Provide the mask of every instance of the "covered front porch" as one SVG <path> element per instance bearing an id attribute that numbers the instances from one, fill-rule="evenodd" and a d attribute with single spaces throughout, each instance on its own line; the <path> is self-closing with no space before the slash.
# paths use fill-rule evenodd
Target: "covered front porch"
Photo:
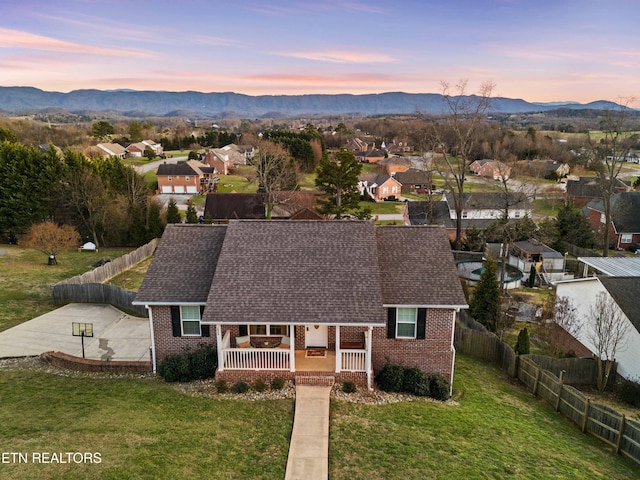
<path id="1" fill-rule="evenodd" d="M 319 331 L 323 329 L 315 325 L 289 325 L 285 332 L 289 335 L 234 335 L 235 328 L 216 324 L 216 337 L 218 356 L 218 372 L 232 371 L 263 372 L 270 377 L 278 371 L 284 377 L 290 377 L 292 373 L 310 372 L 343 374 L 356 373 L 365 374 L 367 387 L 372 386 L 372 326 L 368 326 L 356 334 L 352 331 L 345 330 L 339 325 L 331 325 L 331 341 L 329 341 L 329 325 L 324 333 Z M 346 339 L 341 339 L 343 332 L 347 333 Z M 249 342 L 244 341 L 249 337 Z"/>

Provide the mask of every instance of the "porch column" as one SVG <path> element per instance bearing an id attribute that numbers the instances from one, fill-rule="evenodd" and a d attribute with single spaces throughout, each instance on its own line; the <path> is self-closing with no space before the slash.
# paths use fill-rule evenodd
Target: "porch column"
<path id="1" fill-rule="evenodd" d="M 290 325 L 290 340 L 289 351 L 290 361 L 290 370 L 291 372 L 295 372 L 295 337 L 296 339 L 295 332 L 295 325 Z"/>
<path id="2" fill-rule="evenodd" d="M 336 329 L 335 334 L 335 340 L 336 362 L 335 369 L 336 373 L 340 373 L 341 371 L 341 355 L 340 342 L 341 344 L 340 337 L 340 326 L 336 324 L 335 329 Z"/>
<path id="3" fill-rule="evenodd" d="M 366 361 L 367 383 L 368 389 L 372 391 L 372 357 L 371 353 L 372 345 L 372 331 L 373 327 L 369 326 L 367 331 L 366 346 Z"/>
<path id="4" fill-rule="evenodd" d="M 222 350 L 223 346 L 221 325 L 217 323 L 216 328 L 217 353 L 218 355 L 218 371 L 224 371 L 224 355 Z"/>

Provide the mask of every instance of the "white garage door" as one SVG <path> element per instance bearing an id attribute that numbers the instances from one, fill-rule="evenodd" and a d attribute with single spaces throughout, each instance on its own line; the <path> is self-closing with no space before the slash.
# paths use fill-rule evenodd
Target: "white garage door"
<path id="1" fill-rule="evenodd" d="M 198 193 L 197 190 L 196 186 L 187 186 L 187 193 L 190 194 L 194 194 Z"/>
<path id="2" fill-rule="evenodd" d="M 174 186 L 174 193 L 179 194 L 185 193 L 185 187 L 183 186 Z"/>
<path id="3" fill-rule="evenodd" d="M 172 186 L 168 185 L 170 186 L 162 186 L 162 193 L 164 194 L 168 194 L 172 193 Z"/>

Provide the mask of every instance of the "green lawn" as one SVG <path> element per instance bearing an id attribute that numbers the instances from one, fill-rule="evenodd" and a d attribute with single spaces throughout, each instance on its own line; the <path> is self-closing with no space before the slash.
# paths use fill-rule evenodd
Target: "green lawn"
<path id="1" fill-rule="evenodd" d="M 360 204 L 361 207 L 369 207 L 372 211 L 372 215 L 381 214 L 402 214 L 405 206 L 404 202 L 371 202 L 361 201 Z"/>
<path id="2" fill-rule="evenodd" d="M 58 265 L 47 266 L 47 256 L 40 252 L 9 245 L 1 245 L 0 250 L 6 252 L 0 256 L 0 332 L 43 314 L 56 308 L 51 299 L 50 285 L 90 270 L 100 258 L 114 259 L 131 251 L 131 248 L 107 249 L 102 249 L 98 252 L 79 252 L 75 250 L 65 251 L 58 255 Z"/>
<path id="3" fill-rule="evenodd" d="M 224 399 L 214 395 L 208 398 L 179 392 L 171 386 L 151 378 L 93 377 L 5 369 L 0 371 L 0 444 L 5 452 L 99 452 L 102 460 L 100 464 L 0 464 L 1 479 L 96 478 L 161 478 L 280 479 L 284 477 L 293 417 L 293 400 L 248 401 Z M 494 367 L 459 355 L 456 364 L 454 399 L 457 404 L 443 404 L 420 399 L 410 402 L 379 405 L 358 404 L 335 400 L 331 402 L 329 476 L 333 479 L 464 479 L 486 478 L 535 479 L 563 478 L 618 479 L 637 478 L 638 467 L 609 451 L 602 443 L 586 435 L 543 402 L 516 386 Z"/>
<path id="4" fill-rule="evenodd" d="M 106 283 L 115 285 L 127 290 L 136 291 L 138 290 L 142 282 L 153 257 L 149 257 L 113 278 Z"/>
<path id="5" fill-rule="evenodd" d="M 339 402 L 332 402 L 330 433 L 330 479 L 368 479 L 373 478 L 396 479 L 483 479 L 487 478 L 532 479 L 625 479 L 638 478 L 638 466 L 610 452 L 602 443 L 584 434 L 547 404 L 514 385 L 495 367 L 458 355 L 456 364 L 454 397 L 460 404 L 456 406 L 422 401 L 374 406 Z"/>

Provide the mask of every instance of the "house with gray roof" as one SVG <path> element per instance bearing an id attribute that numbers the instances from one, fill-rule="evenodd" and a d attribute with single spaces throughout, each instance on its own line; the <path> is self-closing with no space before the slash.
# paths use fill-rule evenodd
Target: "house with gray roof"
<path id="1" fill-rule="evenodd" d="M 358 175 L 358 183 L 357 187 L 361 195 L 362 195 L 366 192 L 375 202 L 382 202 L 391 197 L 399 198 L 402 186 L 400 182 L 393 176 L 382 174 L 370 173 Z"/>
<path id="2" fill-rule="evenodd" d="M 615 303 L 615 308 L 622 313 L 626 329 L 625 338 L 616 353 L 617 373 L 624 378 L 637 381 L 640 377 L 640 303 L 638 299 L 640 295 L 640 277 L 614 277 L 603 275 L 604 276 L 591 277 L 565 281 L 557 283 L 556 298 L 568 297 L 576 310 L 576 319 L 581 323 L 581 327 L 575 336 L 578 341 L 592 352 L 596 352 L 593 340 L 593 327 L 588 320 L 590 311 L 599 294 L 603 293 Z"/>
<path id="3" fill-rule="evenodd" d="M 338 381 L 352 381 L 370 387 L 374 375 L 389 361 L 409 366 L 416 366 L 428 373 L 438 373 L 452 380 L 454 364 L 453 328 L 457 311 L 467 306 L 444 229 L 440 227 L 377 227 L 369 221 L 297 221 L 237 220 L 225 225 L 168 225 L 134 302 L 148 308 L 151 333 L 153 366 L 169 355 L 182 353 L 203 343 L 212 343 L 217 348 L 218 364 L 216 378 L 229 381 L 299 377 L 313 375 L 331 375 Z"/>
<path id="4" fill-rule="evenodd" d="M 624 192 L 614 194 L 611 198 L 611 221 L 609 227 L 609 241 L 612 247 L 616 249 L 627 249 L 632 243 L 640 243 L 640 192 Z M 602 241 L 604 229 L 606 228 L 605 210 L 601 198 L 594 198 L 584 207 L 583 211 L 586 212 L 587 217 L 597 239 Z"/>

